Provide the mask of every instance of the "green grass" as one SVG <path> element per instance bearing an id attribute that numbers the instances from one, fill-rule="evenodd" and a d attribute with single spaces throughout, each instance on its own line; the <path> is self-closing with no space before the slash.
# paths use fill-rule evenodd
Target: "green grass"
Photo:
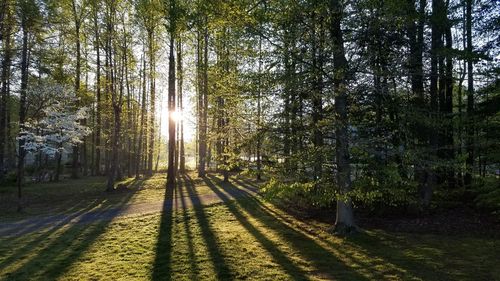
<path id="1" fill-rule="evenodd" d="M 182 198 L 180 207 L 176 211 L 167 206 L 163 215 L 150 215 L 128 218 L 117 218 L 110 222 L 72 225 L 52 228 L 13 238 L 0 238 L 0 280 L 142 280 L 146 279 L 161 280 L 308 280 L 494 280 L 500 276 L 500 241 L 489 238 L 461 236 L 422 235 L 369 230 L 349 238 L 335 237 L 325 231 L 329 226 L 318 222 L 305 222 L 298 220 L 259 198 L 245 198 L 225 204 L 191 208 L 183 208 L 189 200 L 197 202 L 200 190 L 210 190 L 222 198 L 226 197 L 235 190 L 234 185 L 245 185 L 245 181 L 235 181 L 229 184 L 222 184 L 219 178 L 211 176 L 202 182 L 193 183 L 188 177 L 174 192 L 171 188 L 164 196 L 168 202 L 174 195 Z"/>
<path id="2" fill-rule="evenodd" d="M 11 185 L 5 186 L 0 186 L 0 219 L 9 220 L 30 217 L 34 215 L 40 215 L 66 213 L 72 213 L 91 210 L 111 208 L 119 206 L 125 202 L 131 204 L 150 202 L 159 202 L 164 201 L 166 174 L 156 174 L 152 177 L 138 180 L 131 178 L 126 179 L 116 184 L 123 184 L 127 186 L 127 191 L 122 191 L 111 193 L 105 193 L 107 179 L 104 177 L 87 177 L 75 180 L 69 179 L 65 179 L 58 182 L 36 183 L 27 184 L 23 188 L 23 202 L 24 208 L 22 213 L 17 213 L 17 187 Z M 199 194 L 211 193 L 211 190 L 203 183 L 201 179 L 196 179 L 196 189 Z"/>

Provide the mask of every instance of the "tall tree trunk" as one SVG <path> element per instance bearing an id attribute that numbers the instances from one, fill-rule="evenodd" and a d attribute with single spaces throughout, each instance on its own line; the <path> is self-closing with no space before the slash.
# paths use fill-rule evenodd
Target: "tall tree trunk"
<path id="1" fill-rule="evenodd" d="M 472 12 L 473 0 L 466 0 L 466 30 L 467 52 L 467 78 L 468 82 L 467 87 L 467 124 L 466 128 L 467 132 L 467 144 L 466 175 L 465 173 L 464 184 L 469 188 L 472 182 L 472 178 L 474 163 L 474 156 L 475 158 L 474 149 L 474 93 L 473 60 L 472 30 Z"/>
<path id="2" fill-rule="evenodd" d="M 180 38 L 178 38 L 177 45 L 177 65 L 178 87 L 177 86 L 178 94 L 178 109 L 181 114 L 183 114 L 183 77 L 182 46 L 182 42 Z M 179 121 L 179 168 L 179 173 L 185 173 L 185 158 L 184 135 L 184 119 L 182 115 Z"/>
<path id="3" fill-rule="evenodd" d="M 417 147 L 428 147 L 428 142 L 429 138 L 427 133 L 427 129 L 423 124 L 419 115 L 423 112 L 426 106 L 424 97 L 423 68 L 422 57 L 424 46 L 424 39 L 423 35 L 424 31 L 426 0 L 420 0 L 419 2 L 418 13 L 415 8 L 415 0 L 407 0 L 409 22 L 408 27 L 409 47 L 410 51 L 409 58 L 409 71 L 414 103 L 412 103 L 413 111 L 414 109 L 419 116 L 414 119 L 413 131 Z M 423 192 L 426 187 L 428 174 L 427 169 L 418 160 L 415 164 L 415 179 L 418 181 L 420 190 Z"/>
<path id="4" fill-rule="evenodd" d="M 125 74 L 125 80 L 127 96 L 127 174 L 128 178 L 132 178 L 133 158 L 133 149 L 132 140 L 135 139 L 135 133 L 134 135 L 135 130 L 133 130 L 132 115 L 133 111 L 132 104 L 132 96 L 130 88 L 129 73 L 128 49 L 127 43 L 127 39 L 125 39 L 125 50 L 124 54 Z"/>
<path id="5" fill-rule="evenodd" d="M 101 175 L 101 127 L 102 129 L 101 112 L 102 108 L 101 101 L 101 84 L 100 86 L 101 78 L 101 70 L 100 47 L 100 35 L 98 22 L 97 1 L 93 5 L 94 13 L 94 19 L 95 45 L 94 47 L 96 51 L 96 110 L 95 115 L 96 113 L 95 144 L 95 152 L 96 150 L 94 169 L 96 175 Z"/>
<path id="6" fill-rule="evenodd" d="M 446 87 L 445 92 L 445 108 L 446 116 L 445 120 L 446 124 L 445 133 L 446 143 L 445 141 L 446 148 L 445 152 L 446 160 L 453 161 L 455 153 L 454 148 L 454 137 L 453 114 L 453 88 L 454 84 L 453 73 L 453 61 L 451 53 L 453 52 L 453 41 L 451 29 L 451 24 L 448 18 L 446 17 L 445 41 L 446 43 L 445 47 L 447 51 L 445 62 L 446 65 L 445 74 Z M 455 170 L 453 167 L 453 163 L 448 165 L 446 172 L 446 177 L 448 184 L 449 188 L 454 188 L 456 183 L 455 174 Z"/>
<path id="7" fill-rule="evenodd" d="M 442 35 L 439 20 L 442 7 L 441 6 L 441 0 L 433 0 L 432 3 L 431 30 L 432 34 L 431 41 L 431 59 L 430 82 L 430 119 L 435 120 L 438 116 L 439 111 L 438 94 L 438 87 L 439 71 L 438 67 L 439 61 L 438 50 L 443 47 L 441 37 Z M 423 205 L 427 207 L 430 204 L 434 187 L 436 183 L 436 173 L 435 168 L 431 167 L 433 165 L 427 165 L 427 179 L 426 183 L 421 191 L 422 201 Z M 435 133 L 429 133 L 429 141 L 431 150 L 429 154 L 433 156 L 438 152 L 439 138 L 438 134 Z M 431 162 L 436 160 L 431 159 Z M 432 132 L 432 128 L 430 128 Z"/>
<path id="8" fill-rule="evenodd" d="M 138 179 L 140 175 L 141 167 L 142 163 L 141 159 L 141 155 L 143 155 L 143 142 L 146 112 L 146 60 L 144 56 L 142 60 L 143 65 L 142 74 L 143 81 L 142 82 L 142 99 L 141 103 L 140 126 L 139 133 L 137 150 L 136 159 L 137 164 L 136 165 L 136 179 Z"/>
<path id="9" fill-rule="evenodd" d="M 11 125 L 7 122 L 8 108 L 7 108 L 9 96 L 10 73 L 12 54 L 11 37 L 12 29 L 12 13 L 13 3 L 7 0 L 3 2 L 2 9 L 3 18 L 2 19 L 1 33 L 3 45 L 3 57 L 1 69 L 1 77 L 0 84 L 1 82 L 0 103 L 0 181 L 4 178 L 4 174 L 6 169 L 5 164 L 5 154 L 10 153 L 6 149 L 9 135 L 6 133 L 9 131 L 6 127 Z"/>
<path id="10" fill-rule="evenodd" d="M 21 64 L 21 84 L 20 91 L 19 114 L 19 128 L 21 137 L 18 141 L 18 154 L 17 177 L 18 199 L 18 211 L 22 211 L 22 185 L 24 181 L 24 173 L 25 151 L 24 147 L 25 141 L 22 137 L 23 135 L 24 126 L 26 119 L 26 99 L 28 83 L 29 68 L 28 53 L 28 38 L 29 34 L 27 25 L 27 21 L 26 16 L 28 15 L 23 14 L 21 19 L 22 39 Z"/>
<path id="11" fill-rule="evenodd" d="M 356 230 L 357 228 L 355 224 L 351 200 L 348 194 L 351 189 L 351 175 L 348 142 L 349 141 L 348 134 L 349 123 L 348 116 L 347 91 L 347 74 L 348 68 L 347 61 L 345 57 L 343 34 L 341 28 L 341 23 L 343 15 L 342 7 L 339 0 L 330 0 L 331 26 L 330 25 L 333 44 L 333 61 L 335 69 L 334 78 L 335 102 L 335 109 L 337 117 L 335 129 L 336 139 L 336 152 L 337 172 L 336 177 L 341 197 L 337 201 L 337 209 L 335 227 L 335 232 L 342 234 L 347 234 Z"/>
<path id="12" fill-rule="evenodd" d="M 198 40 L 199 44 L 203 46 L 203 51 L 199 50 L 200 55 L 198 56 L 200 72 L 199 75 L 199 87 L 200 91 L 199 104 L 200 109 L 199 132 L 199 157 L 198 176 L 204 177 L 206 173 L 207 140 L 208 116 L 208 46 L 208 36 L 207 17 L 205 16 L 203 31 L 203 42 L 201 36 L 201 31 L 199 32 L 199 36 Z"/>
<path id="13" fill-rule="evenodd" d="M 156 97 L 155 92 L 155 77 L 156 73 L 154 56 L 155 52 L 154 45 L 154 30 L 149 30 L 148 35 L 149 48 L 150 76 L 150 116 L 149 125 L 150 123 L 149 138 L 147 174 L 148 176 L 152 176 L 153 167 L 153 160 L 155 137 L 155 113 L 156 115 L 155 101 Z"/>
<path id="14" fill-rule="evenodd" d="M 257 104 L 257 132 L 256 154 L 257 168 L 257 172 L 256 179 L 260 181 L 262 178 L 262 168 L 261 151 L 262 147 L 261 120 L 262 109 L 261 106 L 262 84 L 261 78 L 262 74 L 262 66 L 263 62 L 262 53 L 262 36 L 259 36 L 259 50 L 258 73 L 258 81 Z"/>
<path id="15" fill-rule="evenodd" d="M 168 149 L 168 160 L 167 183 L 169 185 L 175 184 L 175 165 L 174 161 L 176 146 L 176 138 L 175 133 L 176 127 L 175 120 L 173 114 L 176 110 L 175 97 L 175 57 L 174 50 L 176 26 L 175 25 L 176 21 L 175 16 L 176 11 L 175 0 L 171 0 L 170 5 L 170 28 L 169 33 L 170 37 L 169 54 L 169 64 L 168 87 L 168 108 L 169 112 L 168 125 L 169 136 Z"/>
<path id="16" fill-rule="evenodd" d="M 73 0 L 72 3 L 73 15 L 75 27 L 76 60 L 75 81 L 75 93 L 77 97 L 79 97 L 80 89 L 81 61 L 81 49 L 80 32 L 81 20 L 78 13 L 76 6 L 75 0 Z M 79 151 L 79 145 L 73 145 L 72 162 L 72 178 L 78 178 L 80 170 Z"/>
<path id="17" fill-rule="evenodd" d="M 323 102 L 322 98 L 323 92 L 323 78 L 321 73 L 323 65 L 323 47 L 324 35 L 322 23 L 323 18 L 316 19 L 317 15 L 313 12 L 312 19 L 312 51 L 312 69 L 314 80 L 312 95 L 312 115 L 313 137 L 313 142 L 315 153 L 313 168 L 314 177 L 315 181 L 321 178 L 323 161 L 323 154 L 322 150 L 323 144 L 323 135 L 321 125 L 323 110 Z M 319 29 L 320 34 L 318 36 L 315 32 L 319 21 Z"/>

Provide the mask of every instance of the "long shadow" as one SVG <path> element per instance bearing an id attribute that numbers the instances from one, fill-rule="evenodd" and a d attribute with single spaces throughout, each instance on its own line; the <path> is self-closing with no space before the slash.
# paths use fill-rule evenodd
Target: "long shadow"
<path id="1" fill-rule="evenodd" d="M 171 260 L 172 258 L 172 237 L 173 215 L 173 207 L 176 190 L 175 186 L 168 185 L 165 195 L 159 230 L 155 259 L 153 267 L 152 280 L 171 280 L 172 276 Z"/>
<path id="2" fill-rule="evenodd" d="M 246 224 L 249 224 L 244 215 L 236 205 L 266 226 L 266 228 L 270 229 L 277 233 L 298 253 L 313 265 L 317 269 L 319 274 L 328 274 L 330 278 L 336 278 L 360 280 L 369 280 L 368 278 L 353 270 L 329 251 L 307 236 L 286 224 L 267 212 L 261 205 L 259 201 L 252 196 L 248 196 L 243 199 L 227 204 L 231 212 Z M 233 196 L 242 190 L 230 182 L 224 183 L 219 179 L 211 175 L 204 179 L 206 184 L 217 194 L 222 198 L 229 198 L 223 193 L 225 192 Z M 304 276 L 298 276 L 290 275 L 298 279 L 308 279 Z M 278 251 L 275 246 L 267 251 Z M 300 271 L 296 272 L 291 271 L 295 274 L 300 273 Z M 254 231 L 259 232 L 256 228 Z M 215 182 L 219 183 L 216 186 Z"/>
<path id="3" fill-rule="evenodd" d="M 204 207 L 194 187 L 193 181 L 189 175 L 183 175 L 182 179 L 183 179 L 187 191 L 191 199 L 194 210 L 201 233 L 207 248 L 217 276 L 217 280 L 233 280 L 234 278 L 230 269 L 226 263 L 224 256 L 219 248 L 217 239 L 211 227 L 207 216 L 204 210 Z"/>
<path id="4" fill-rule="evenodd" d="M 393 237 L 390 241 L 398 244 L 396 245 L 390 245 L 384 242 L 384 237 L 376 236 L 363 233 L 343 242 L 353 249 L 350 249 L 372 258 L 378 258 L 393 265 L 396 269 L 392 269 L 390 273 L 395 274 L 399 276 L 403 274 L 410 275 L 414 278 L 421 278 L 425 280 L 440 277 L 437 279 L 447 279 L 444 274 L 429 266 L 405 255 L 402 250 L 406 249 L 415 248 L 404 241 L 395 241 Z M 376 274 L 380 278 L 384 277 L 383 273 L 378 272 L 374 269 L 374 265 L 360 259 L 357 259 L 355 262 L 371 270 L 372 274 Z M 285 217 L 273 210 L 263 204 L 259 203 L 261 207 L 274 216 L 287 223 L 292 224 L 291 220 Z M 341 247 L 340 252 L 347 247 L 332 242 L 317 236 L 316 237 L 333 249 Z M 233 181 L 241 187 L 250 188 L 256 187 L 238 179 Z M 311 231 L 300 226 L 294 225 L 294 227 L 298 227 L 303 232 L 314 235 L 317 233 L 309 233 Z M 354 256 L 349 258 L 353 260 Z"/>
<path id="5" fill-rule="evenodd" d="M 235 217 L 242 226 L 259 242 L 280 266 L 293 280 L 307 280 L 309 279 L 303 269 L 300 268 L 289 259 L 286 254 L 279 250 L 276 244 L 259 231 L 255 226 L 251 224 L 242 212 L 231 202 L 229 197 L 216 187 L 210 178 L 204 178 L 205 182 L 223 201 L 227 202 L 226 206 L 228 209 Z M 237 189 L 233 185 L 234 189 L 227 193 L 233 195 L 236 199 Z"/>
<path id="6" fill-rule="evenodd" d="M 193 280 L 197 279 L 197 275 L 199 271 L 197 264 L 195 255 L 194 250 L 193 240 L 194 236 L 190 227 L 189 222 L 188 208 L 186 204 L 186 199 L 184 196 L 183 186 L 187 186 L 186 181 L 182 180 L 178 190 L 179 190 L 179 194 L 181 202 L 184 226 L 186 233 L 186 237 L 188 246 L 188 250 L 191 272 L 190 280 Z"/>
<path id="7" fill-rule="evenodd" d="M 8 266 L 33 250 L 34 247 L 38 245 L 43 241 L 45 241 L 54 233 L 74 219 L 97 206 L 100 203 L 96 203 L 86 207 L 78 212 L 68 215 L 64 219 L 53 225 L 34 238 L 30 242 L 24 243 L 22 247 L 16 249 L 16 250 L 12 255 L 5 259 L 0 262 L 0 271 L 1 271 Z M 25 231 L 32 230 L 30 228 L 26 229 L 22 229 L 14 234 L 18 235 L 21 234 L 18 238 L 23 236 L 22 235 Z M 9 243 L 14 243 L 16 239 L 9 239 Z M 20 244 L 20 241 L 16 242 Z"/>
<path id="8" fill-rule="evenodd" d="M 32 241 L 29 245 L 43 244 L 48 237 L 52 234 L 57 234 L 57 237 L 48 242 L 30 259 L 12 272 L 7 272 L 5 280 L 54 280 L 65 274 L 70 267 L 96 240 L 100 235 L 104 233 L 108 225 L 119 212 L 134 195 L 141 182 L 137 181 L 128 186 L 131 189 L 117 205 L 104 207 L 114 209 L 101 219 L 94 221 L 90 220 L 89 213 L 84 213 L 78 217 L 76 221 L 65 229 L 60 230 L 65 224 L 61 222 L 52 228 L 47 232 L 39 236 Z M 8 259 L 1 264 L 3 268 L 14 261 L 16 257 L 21 257 L 28 253 L 29 248 L 25 246 Z M 36 246 L 31 249 L 36 251 Z M 110 210 L 102 210 L 103 213 Z M 62 233 L 56 233 L 59 229 Z M 94 215 L 90 215 L 94 220 Z"/>
<path id="9" fill-rule="evenodd" d="M 401 268 L 414 278 L 418 278 L 424 280 L 453 280 L 454 278 L 442 270 L 446 267 L 443 263 L 442 257 L 436 256 L 432 257 L 432 254 L 424 249 L 433 248 L 436 246 L 431 247 L 427 243 L 420 241 L 416 244 L 413 244 L 400 238 L 378 232 L 375 234 L 366 234 L 346 243 L 348 245 L 369 256 L 379 257 Z M 430 259 L 434 265 L 427 263 Z M 440 264 L 442 268 L 436 267 L 436 264 Z M 414 257 L 425 257 L 424 260 Z M 469 276 L 469 278 L 482 278 Z M 463 279 L 467 275 L 461 275 Z M 462 274 L 467 272 L 466 269 Z"/>

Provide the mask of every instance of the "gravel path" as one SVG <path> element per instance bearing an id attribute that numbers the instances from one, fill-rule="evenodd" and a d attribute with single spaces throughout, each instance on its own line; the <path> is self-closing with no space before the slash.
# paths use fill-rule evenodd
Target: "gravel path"
<path id="1" fill-rule="evenodd" d="M 0 222 L 0 237 L 17 236 L 29 233 L 46 228 L 57 228 L 76 223 L 89 223 L 110 220 L 121 217 L 137 216 L 141 215 L 159 213 L 163 211 L 176 210 L 186 208 L 192 208 L 200 205 L 205 206 L 222 203 L 246 196 L 255 196 L 257 193 L 257 188 L 250 186 L 243 186 L 245 187 L 233 188 L 230 190 L 219 190 L 226 195 L 224 198 L 219 197 L 215 192 L 207 194 L 197 195 L 183 187 L 181 192 L 176 188 L 172 197 L 171 191 L 165 200 L 166 201 L 129 204 L 117 207 L 111 207 L 106 209 L 86 211 L 81 211 L 70 214 L 43 216 L 25 219 L 14 222 Z M 181 193 L 181 196 L 174 194 Z M 168 199 L 173 197 L 175 199 Z"/>

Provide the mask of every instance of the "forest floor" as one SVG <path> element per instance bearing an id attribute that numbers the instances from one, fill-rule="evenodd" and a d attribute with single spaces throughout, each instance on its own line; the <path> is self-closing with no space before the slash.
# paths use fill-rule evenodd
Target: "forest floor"
<path id="1" fill-rule="evenodd" d="M 147 179 L 136 181 L 126 181 L 127 189 L 111 194 L 103 194 L 105 180 L 101 178 L 67 180 L 59 185 L 60 192 L 51 184 L 32 185 L 27 188 L 26 193 L 32 192 L 24 214 L 16 217 L 5 205 L 1 205 L 0 222 L 7 226 L 28 221 L 37 212 L 44 214 L 37 218 L 65 215 L 71 219 L 61 220 L 12 235 L 0 236 L 0 280 L 227 280 L 490 280 L 500 280 L 500 239 L 489 236 L 462 234 L 421 234 L 371 228 L 351 237 L 343 238 L 331 235 L 328 231 L 330 224 L 312 219 L 303 219 L 293 216 L 263 199 L 256 193 L 257 183 L 243 178 L 236 178 L 224 184 L 218 176 L 210 175 L 202 180 L 193 176 L 182 178 L 175 189 L 165 189 L 165 177 L 160 174 Z M 127 213 L 127 207 L 138 205 L 157 204 L 154 210 Z M 103 216 L 78 222 L 86 214 L 99 211 L 118 209 Z M 53 201 L 42 198 L 44 193 L 54 195 Z M 4 191 L 1 195 L 8 198 L 10 192 Z"/>

